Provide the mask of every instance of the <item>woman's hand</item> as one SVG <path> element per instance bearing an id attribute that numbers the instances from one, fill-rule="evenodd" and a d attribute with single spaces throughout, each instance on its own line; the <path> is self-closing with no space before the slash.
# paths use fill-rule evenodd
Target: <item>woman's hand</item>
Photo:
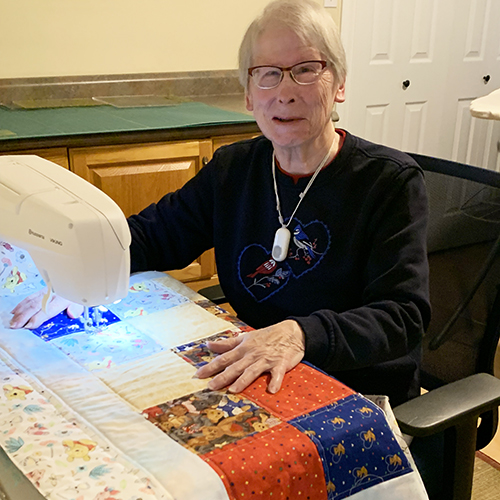
<path id="1" fill-rule="evenodd" d="M 69 318 L 77 318 L 83 313 L 83 306 L 69 301 L 53 294 L 49 302 L 46 313 L 42 309 L 42 301 L 47 290 L 42 290 L 23 299 L 11 312 L 13 316 L 10 322 L 10 327 L 14 329 L 21 328 L 33 329 L 38 327 L 47 320 L 55 316 L 66 309 Z"/>
<path id="2" fill-rule="evenodd" d="M 214 342 L 208 342 L 209 349 L 220 354 L 208 364 L 198 369 L 196 376 L 200 378 L 206 378 L 218 373 L 208 384 L 208 389 L 216 390 L 231 384 L 228 391 L 236 393 L 240 392 L 247 387 L 263 373 L 268 372 L 272 375 L 267 389 L 271 393 L 276 393 L 280 389 L 285 374 L 297 365 L 303 359 L 305 348 L 305 342 L 304 333 L 296 321 L 286 320 L 269 327 L 253 331 L 237 337 Z"/>

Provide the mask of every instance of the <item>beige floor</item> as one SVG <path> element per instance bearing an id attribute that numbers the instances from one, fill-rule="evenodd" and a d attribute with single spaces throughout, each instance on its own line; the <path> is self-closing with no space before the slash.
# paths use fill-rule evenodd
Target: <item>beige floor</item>
<path id="1" fill-rule="evenodd" d="M 481 451 L 486 455 L 493 459 L 497 462 L 500 463 L 500 430 L 496 433 L 495 437 L 489 445 Z"/>
<path id="2" fill-rule="evenodd" d="M 485 448 L 481 451 L 484 453 L 499 463 L 500 463 L 500 429 L 499 429 L 491 443 Z M 495 374 L 497 378 L 500 378 L 500 343 L 497 348 L 495 360 Z"/>
<path id="3" fill-rule="evenodd" d="M 484 453 L 499 463 L 500 463 L 500 427 L 494 438 L 490 444 L 485 448 L 481 451 Z M 196 291 L 207 286 L 210 286 L 218 283 L 217 278 L 213 278 L 209 280 L 186 283 L 189 287 Z M 497 349 L 497 351 L 495 362 L 495 375 L 500 379 L 500 343 Z M 225 308 L 230 309 L 228 305 L 224 305 Z M 230 312 L 234 312 L 231 309 Z"/>

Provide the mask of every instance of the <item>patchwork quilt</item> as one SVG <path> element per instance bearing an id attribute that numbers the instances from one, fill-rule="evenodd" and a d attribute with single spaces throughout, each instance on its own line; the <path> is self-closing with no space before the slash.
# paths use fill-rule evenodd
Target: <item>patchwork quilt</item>
<path id="1" fill-rule="evenodd" d="M 129 295 L 120 302 L 91 311 L 101 326 L 86 332 L 82 321 L 62 313 L 35 330 L 9 330 L 10 310 L 25 297 L 45 286 L 29 254 L 4 242 L 0 244 L 0 445 L 9 458 L 45 499 L 85 500 L 137 500 L 142 499 L 217 500 L 255 498 L 304 499 L 339 499 L 426 498 L 421 482 L 395 426 L 389 406 L 384 413 L 379 405 L 304 362 L 288 373 L 278 394 L 267 393 L 267 376 L 262 376 L 240 394 L 208 390 L 206 381 L 193 377 L 197 369 L 215 356 L 207 347 L 207 341 L 246 334 L 251 328 L 164 273 L 143 273 L 131 277 Z M 5 479 L 0 471 L 0 486 Z"/>

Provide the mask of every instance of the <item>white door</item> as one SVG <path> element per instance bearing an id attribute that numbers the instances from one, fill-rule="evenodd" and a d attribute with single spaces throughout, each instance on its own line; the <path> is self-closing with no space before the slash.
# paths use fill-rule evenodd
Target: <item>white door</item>
<path id="1" fill-rule="evenodd" d="M 348 77 L 346 87 L 346 102 L 337 108 L 340 118 L 339 125 L 364 138 L 404 150 L 478 164 L 491 167 L 496 161 L 497 142 L 500 138 L 500 124 L 470 119 L 468 107 L 472 99 L 487 94 L 500 86 L 500 0 L 370 0 L 345 0 L 343 4 L 342 35 L 348 58 Z"/>
<path id="2" fill-rule="evenodd" d="M 476 98 L 487 94 L 500 87 L 500 0 L 453 0 L 457 10 L 463 15 L 456 15 L 449 50 L 449 69 L 445 88 L 444 113 L 447 119 L 445 124 L 453 133 L 443 134 L 443 152 L 447 153 L 446 157 L 461 162 L 493 169 L 500 169 L 498 146 L 500 139 L 500 122 L 473 118 L 469 109 L 471 101 Z"/>

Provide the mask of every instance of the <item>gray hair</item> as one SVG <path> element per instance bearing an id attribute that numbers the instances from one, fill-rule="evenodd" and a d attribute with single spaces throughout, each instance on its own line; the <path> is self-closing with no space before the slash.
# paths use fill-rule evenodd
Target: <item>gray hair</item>
<path id="1" fill-rule="evenodd" d="M 261 14 L 253 21 L 247 30 L 241 43 L 239 51 L 239 76 L 240 82 L 246 91 L 248 87 L 248 68 L 252 66 L 254 44 L 266 28 L 272 24 L 278 24 L 288 28 L 298 35 L 302 42 L 309 44 L 318 49 L 327 60 L 328 66 L 332 68 L 336 80 L 342 84 L 345 82 L 347 67 L 345 54 L 337 25 L 323 7 L 313 0 L 275 0 L 268 4 Z"/>

